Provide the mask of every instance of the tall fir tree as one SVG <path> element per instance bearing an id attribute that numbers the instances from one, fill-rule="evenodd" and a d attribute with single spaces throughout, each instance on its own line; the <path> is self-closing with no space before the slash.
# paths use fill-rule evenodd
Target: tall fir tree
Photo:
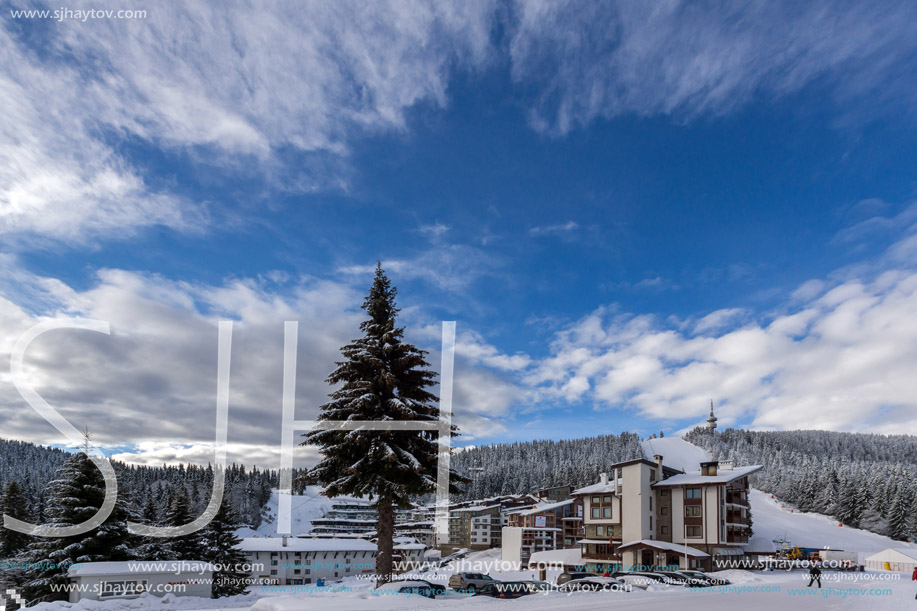
<path id="1" fill-rule="evenodd" d="M 428 369 L 425 351 L 403 341 L 404 329 L 396 326 L 396 291 L 380 266 L 377 265 L 373 284 L 362 306 L 368 316 L 359 326 L 364 335 L 340 349 L 345 358 L 328 377 L 327 383 L 341 386 L 330 394 L 330 401 L 322 406 L 319 419 L 336 421 L 357 420 L 433 421 L 439 419 L 436 398 L 427 389 L 433 386 L 436 374 Z M 343 431 L 330 429 L 307 432 L 305 444 L 317 444 L 324 458 L 306 475 L 326 486 L 325 494 L 330 497 L 348 495 L 375 499 L 378 512 L 377 537 L 378 552 L 376 562 L 377 586 L 391 580 L 393 565 L 394 507 L 406 507 L 411 498 L 433 492 L 435 488 L 437 463 L 437 445 L 435 433 L 428 431 Z M 459 492 L 458 484 L 468 481 L 452 471 L 452 491 Z"/>
<path id="2" fill-rule="evenodd" d="M 130 560 L 134 558 L 132 538 L 127 529 L 130 512 L 123 499 L 120 495 L 113 511 L 104 523 L 88 533 L 67 537 L 49 538 L 37 537 L 25 553 L 28 561 L 38 568 L 30 575 L 25 590 L 28 599 L 43 598 L 49 599 L 66 598 L 66 592 L 55 593 L 51 591 L 52 584 L 65 584 L 68 567 L 75 563 Z M 103 475 L 83 451 L 71 456 L 57 471 L 57 479 L 49 484 L 48 508 L 49 526 L 71 526 L 84 522 L 94 516 L 103 503 L 105 495 L 105 481 Z"/>
<path id="3" fill-rule="evenodd" d="M 0 515 L 7 515 L 13 518 L 25 521 L 28 519 L 28 512 L 27 501 L 19 484 L 12 479 L 5 487 L 3 496 L 0 500 Z M 14 556 L 24 549 L 29 540 L 28 535 L 10 529 L 4 528 L 0 523 L 0 558 L 8 558 Z"/>
<path id="4" fill-rule="evenodd" d="M 201 530 L 190 534 L 165 539 L 169 558 L 175 560 L 200 560 L 202 539 Z M 174 527 L 186 525 L 195 519 L 191 505 L 184 489 L 179 489 L 171 494 L 171 501 L 164 520 L 166 526 Z"/>
<path id="5" fill-rule="evenodd" d="M 225 498 L 217 513 L 202 533 L 203 553 L 201 559 L 216 565 L 218 569 L 213 575 L 212 597 L 217 598 L 245 593 L 247 586 L 246 580 L 250 575 L 241 568 L 247 561 L 245 554 L 237 547 L 241 541 L 235 532 L 239 525 L 238 520 L 230 505 Z"/>

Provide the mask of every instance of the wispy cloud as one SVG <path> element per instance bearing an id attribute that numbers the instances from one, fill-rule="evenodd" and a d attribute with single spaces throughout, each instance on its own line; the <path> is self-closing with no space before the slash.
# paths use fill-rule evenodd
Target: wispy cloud
<path id="1" fill-rule="evenodd" d="M 431 224 L 421 225 L 418 229 L 419 233 L 436 238 L 442 236 L 450 230 L 449 226 L 438 222 Z"/>
<path id="2" fill-rule="evenodd" d="M 530 235 L 535 236 L 540 236 L 554 234 L 563 234 L 573 232 L 579 229 L 580 225 L 572 220 L 565 223 L 545 226 L 540 226 L 532 227 L 529 231 Z"/>
<path id="3" fill-rule="evenodd" d="M 515 3 L 516 20 L 510 44 L 513 80 L 533 93 L 536 102 L 531 108 L 530 122 L 541 131 L 562 135 L 597 118 L 610 118 L 627 114 L 646 116 L 665 114 L 685 120 L 701 115 L 721 115 L 737 109 L 759 94 L 776 100 L 793 94 L 817 81 L 839 114 L 855 109 L 858 114 L 868 116 L 880 109 L 910 112 L 916 97 L 912 83 L 917 73 L 917 10 L 913 3 L 761 2 L 756 3 L 628 2 L 560 2 L 537 0 Z"/>
<path id="4" fill-rule="evenodd" d="M 243 1 L 226 6 L 195 0 L 161 3 L 142 20 L 65 21 L 48 30 L 41 51 L 30 46 L 29 28 L 45 25 L 5 18 L 0 33 L 0 106 L 5 108 L 0 137 L 7 145 L 0 148 L 0 234 L 8 236 L 40 236 L 75 244 L 101 239 L 120 239 L 143 227 L 161 225 L 181 230 L 199 226 L 205 212 L 200 206 L 150 184 L 145 168 L 121 153 L 120 143 L 136 139 L 168 153 L 191 156 L 195 163 L 259 165 L 268 168 L 279 163 L 278 149 L 339 156 L 347 153 L 352 136 L 406 128 L 406 110 L 420 103 L 445 106 L 447 82 L 453 66 L 483 66 L 489 59 L 493 4 L 484 0 L 465 3 L 460 11 L 446 1 L 283 3 L 265 6 Z M 338 183 L 337 178 L 288 169 L 270 171 L 284 177 L 283 184 L 310 188 Z"/>

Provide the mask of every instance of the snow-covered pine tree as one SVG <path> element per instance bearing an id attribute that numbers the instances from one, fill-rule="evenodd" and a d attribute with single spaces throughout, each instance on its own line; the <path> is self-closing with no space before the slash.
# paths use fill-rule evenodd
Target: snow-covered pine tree
<path id="1" fill-rule="evenodd" d="M 380 266 L 377 265 L 373 284 L 362 307 L 369 316 L 360 326 L 363 335 L 340 349 L 345 358 L 329 376 L 327 383 L 341 386 L 330 394 L 331 400 L 321 407 L 320 420 L 361 420 L 432 421 L 438 418 L 436 399 L 427 389 L 434 385 L 435 373 L 429 370 L 425 352 L 403 341 L 404 329 L 396 326 L 396 291 Z M 394 506 L 406 507 L 411 498 L 435 491 L 437 460 L 437 445 L 435 433 L 427 431 L 357 431 L 317 430 L 306 434 L 305 444 L 319 444 L 323 458 L 307 475 L 328 487 L 324 493 L 331 497 L 342 495 L 375 498 L 378 511 L 376 572 L 378 586 L 391 580 L 393 565 Z M 459 492 L 456 483 L 468 481 L 452 471 L 452 490 Z"/>
<path id="2" fill-rule="evenodd" d="M 910 491 L 904 482 L 900 482 L 898 488 L 891 505 L 888 521 L 889 536 L 894 539 L 899 540 L 907 540 L 911 534 L 911 526 L 909 522 L 909 511 L 911 503 Z"/>
<path id="3" fill-rule="evenodd" d="M 26 521 L 28 517 L 27 502 L 19 483 L 11 479 L 5 487 L 3 496 L 0 500 L 0 515 L 7 515 L 13 518 Z M 28 536 L 13 530 L 5 528 L 0 523 L 0 558 L 7 558 L 15 556 L 25 547 L 29 540 Z"/>
<path id="4" fill-rule="evenodd" d="M 133 549 L 127 527 L 129 512 L 120 496 L 115 507 L 106 522 L 88 533 L 69 537 L 51 538 L 36 538 L 25 553 L 27 560 L 38 567 L 29 577 L 25 590 L 27 599 L 43 598 L 47 600 L 66 598 L 66 592 L 55 593 L 51 592 L 51 584 L 62 584 L 66 582 L 66 569 L 73 563 L 128 560 L 134 558 Z M 51 482 L 47 501 L 48 507 L 49 524 L 53 526 L 72 526 L 90 519 L 102 505 L 105 495 L 105 482 L 102 474 L 86 454 L 79 452 L 71 456 L 57 471 L 57 479 Z"/>
<path id="5" fill-rule="evenodd" d="M 170 559 L 177 560 L 200 560 L 201 550 L 201 531 L 186 535 L 168 538 L 166 545 Z M 186 525 L 195 519 L 188 497 L 183 489 L 179 489 L 172 494 L 172 499 L 165 516 L 165 525 L 173 527 Z"/>
<path id="6" fill-rule="evenodd" d="M 242 570 L 242 565 L 246 563 L 246 556 L 237 546 L 242 540 L 234 533 L 239 526 L 237 518 L 230 504 L 224 500 L 214 518 L 202 532 L 203 552 L 200 559 L 218 565 L 218 570 L 213 574 L 212 597 L 217 598 L 242 594 L 246 590 L 248 574 Z"/>

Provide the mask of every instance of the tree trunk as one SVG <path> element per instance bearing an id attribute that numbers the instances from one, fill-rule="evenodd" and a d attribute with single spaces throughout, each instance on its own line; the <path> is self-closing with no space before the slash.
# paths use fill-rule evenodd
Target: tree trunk
<path id="1" fill-rule="evenodd" d="M 382 498 L 378 500 L 377 547 L 378 551 L 376 559 L 376 587 L 392 580 L 393 566 L 393 543 L 394 521 L 394 512 L 391 498 Z"/>

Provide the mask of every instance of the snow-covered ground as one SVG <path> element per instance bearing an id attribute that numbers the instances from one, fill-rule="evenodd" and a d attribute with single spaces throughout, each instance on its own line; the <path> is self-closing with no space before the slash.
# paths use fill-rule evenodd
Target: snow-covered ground
<path id="1" fill-rule="evenodd" d="M 324 611 L 455 609 L 478 609 L 483 611 L 510 609 L 541 611 L 564 609 L 604 611 L 608 609 L 645 610 L 663 608 L 677 608 L 687 611 L 732 611 L 739 609 L 750 611 L 768 611 L 772 609 L 817 611 L 822 610 L 860 610 L 895 611 L 914 608 L 917 585 L 912 583 L 907 576 L 892 582 L 881 578 L 889 575 L 869 572 L 862 574 L 826 574 L 823 580 L 823 589 L 806 588 L 807 576 L 804 571 L 757 573 L 731 571 L 723 573 L 732 581 L 732 586 L 693 590 L 677 586 L 658 586 L 645 591 L 636 589 L 630 592 L 578 593 L 569 595 L 558 592 L 529 596 L 513 600 L 498 600 L 482 597 L 442 598 L 431 600 L 415 596 L 374 596 L 368 583 L 360 584 L 348 592 L 267 598 L 254 605 L 251 611 L 298 611 L 311 608 L 320 608 Z M 831 576 L 855 576 L 858 581 L 830 581 Z"/>
<path id="2" fill-rule="evenodd" d="M 813 513 L 801 513 L 792 506 L 775 499 L 769 494 L 756 490 L 752 490 L 749 497 L 751 508 L 754 534 L 747 547 L 748 551 L 770 551 L 774 549 L 773 540 L 785 538 L 795 546 L 840 549 L 860 552 L 861 562 L 864 555 L 890 547 L 917 547 L 916 545 L 894 540 L 871 532 L 846 526 L 838 526 L 838 521 L 821 514 Z"/>
<path id="3" fill-rule="evenodd" d="M 333 501 L 321 494 L 322 488 L 317 486 L 308 486 L 302 496 L 293 496 L 291 504 L 291 531 L 294 536 L 309 533 L 312 528 L 311 520 L 322 517 L 330 509 Z M 279 492 L 275 489 L 265 507 L 266 518 L 257 529 L 243 528 L 237 530 L 237 535 L 244 538 L 262 536 L 277 536 L 277 521 L 279 501 Z M 339 502 L 343 499 L 339 498 L 334 501 Z"/>

